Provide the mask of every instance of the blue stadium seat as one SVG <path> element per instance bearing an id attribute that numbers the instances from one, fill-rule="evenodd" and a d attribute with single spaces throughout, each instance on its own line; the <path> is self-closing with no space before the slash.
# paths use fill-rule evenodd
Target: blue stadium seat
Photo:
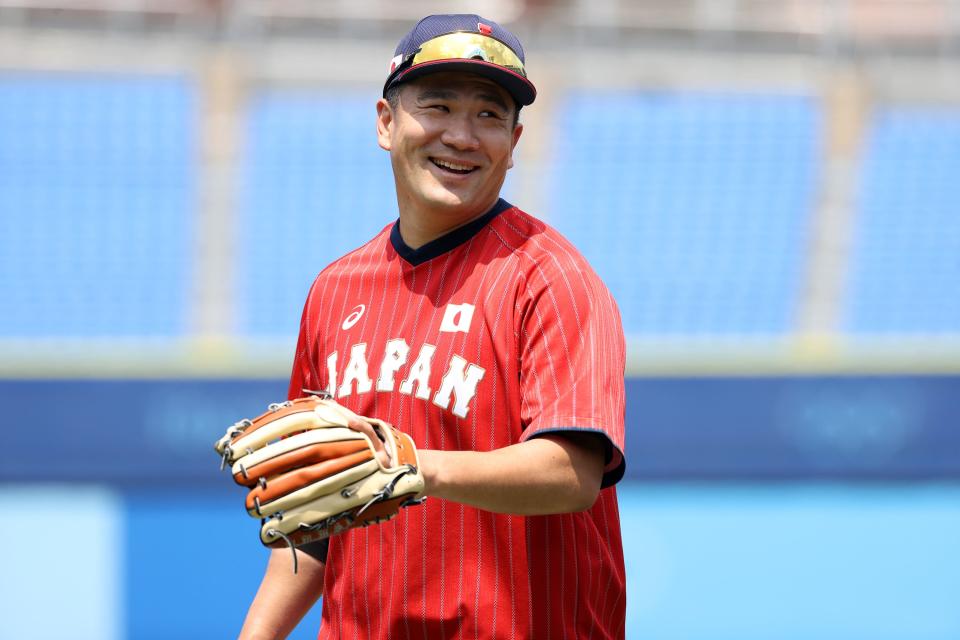
<path id="1" fill-rule="evenodd" d="M 367 94 L 276 92 L 255 96 L 249 114 L 241 197 L 240 250 L 238 254 L 238 330 L 245 335 L 259 337 L 295 336 L 305 295 L 316 274 L 330 262 L 362 244 L 397 218 L 397 207 L 389 155 L 376 144 L 374 97 Z"/>
<path id="2" fill-rule="evenodd" d="M 960 148 L 960 110 L 911 108 L 887 108 L 877 112 L 866 144 L 862 171 L 858 234 L 855 239 L 848 299 L 844 324 L 846 331 L 856 335 L 929 335 L 960 334 Z"/>
<path id="3" fill-rule="evenodd" d="M 816 194 L 820 114 L 814 99 L 803 96 L 742 94 L 602 92 L 572 93 L 558 110 L 548 219 L 581 249 L 613 292 L 620 307 L 628 336 L 777 336 L 791 331 L 805 258 L 806 227 Z"/>
<path id="4" fill-rule="evenodd" d="M 0 236 L 0 297 L 5 303 L 0 319 L 0 337 L 17 338 L 124 337 L 171 337 L 186 331 L 188 283 L 192 266 L 191 243 L 195 214 L 196 146 L 194 88 L 182 77 L 12 73 L 0 75 Z"/>

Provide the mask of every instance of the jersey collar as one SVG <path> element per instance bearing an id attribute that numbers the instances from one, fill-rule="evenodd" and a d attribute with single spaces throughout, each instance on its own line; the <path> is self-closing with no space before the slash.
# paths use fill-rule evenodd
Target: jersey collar
<path id="1" fill-rule="evenodd" d="M 463 244 L 474 236 L 494 218 L 501 213 L 513 207 L 510 203 L 500 198 L 490 210 L 478 218 L 416 249 L 411 248 L 403 241 L 399 229 L 399 219 L 395 222 L 391 230 L 390 239 L 392 245 L 400 257 L 412 265 L 416 266 L 441 255 Z"/>

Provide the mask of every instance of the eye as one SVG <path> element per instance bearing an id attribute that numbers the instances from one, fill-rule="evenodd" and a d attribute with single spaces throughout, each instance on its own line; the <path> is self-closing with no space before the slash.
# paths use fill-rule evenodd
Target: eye
<path id="1" fill-rule="evenodd" d="M 504 119 L 504 116 L 499 112 L 495 110 L 484 110 L 479 113 L 480 117 L 487 118 Z"/>
<path id="2" fill-rule="evenodd" d="M 438 110 L 445 113 L 449 112 L 449 108 L 443 104 L 432 104 L 427 106 L 428 109 L 434 110 Z"/>

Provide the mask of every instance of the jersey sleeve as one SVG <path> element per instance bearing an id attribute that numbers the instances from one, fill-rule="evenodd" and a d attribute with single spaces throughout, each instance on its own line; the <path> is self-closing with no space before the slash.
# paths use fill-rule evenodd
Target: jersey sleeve
<path id="1" fill-rule="evenodd" d="M 310 327 L 316 325 L 313 309 L 313 297 L 316 286 L 316 281 L 308 294 L 302 313 L 299 332 L 288 390 L 288 399 L 291 400 L 305 396 L 303 389 L 320 390 L 321 381 L 316 370 L 315 360 L 312 356 L 317 344 L 317 339 Z"/>
<path id="2" fill-rule="evenodd" d="M 287 396 L 289 400 L 293 400 L 304 395 L 303 389 L 312 389 L 312 377 L 307 356 L 305 352 L 305 343 L 306 341 L 303 330 L 301 329 L 297 344 L 288 390 Z"/>
<path id="3" fill-rule="evenodd" d="M 624 446 L 625 394 L 624 390 L 625 346 L 619 310 L 607 288 L 582 258 L 563 260 L 563 256 L 548 255 L 528 271 L 524 293 L 518 297 L 517 330 L 519 343 L 522 402 L 523 440 L 550 433 L 575 431 L 595 433 L 605 438 L 607 457 L 602 486 L 611 486 L 621 479 L 625 469 Z"/>
<path id="4" fill-rule="evenodd" d="M 320 383 L 311 354 L 315 344 L 315 337 L 309 329 L 312 324 L 311 302 L 314 288 L 312 286 L 303 310 L 288 391 L 288 399 L 292 400 L 305 396 L 304 389 L 318 390 Z M 329 549 L 329 538 L 301 545 L 298 549 L 311 556 L 321 562 L 326 563 Z"/>

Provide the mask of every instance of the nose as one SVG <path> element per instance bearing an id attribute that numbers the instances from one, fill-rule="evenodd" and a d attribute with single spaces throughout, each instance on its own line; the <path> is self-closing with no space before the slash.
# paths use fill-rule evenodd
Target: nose
<path id="1" fill-rule="evenodd" d="M 468 114 L 462 114 L 448 119 L 447 126 L 444 130 L 441 136 L 441 142 L 448 146 L 461 151 L 469 151 L 479 149 L 479 139 L 475 134 L 473 121 Z"/>

